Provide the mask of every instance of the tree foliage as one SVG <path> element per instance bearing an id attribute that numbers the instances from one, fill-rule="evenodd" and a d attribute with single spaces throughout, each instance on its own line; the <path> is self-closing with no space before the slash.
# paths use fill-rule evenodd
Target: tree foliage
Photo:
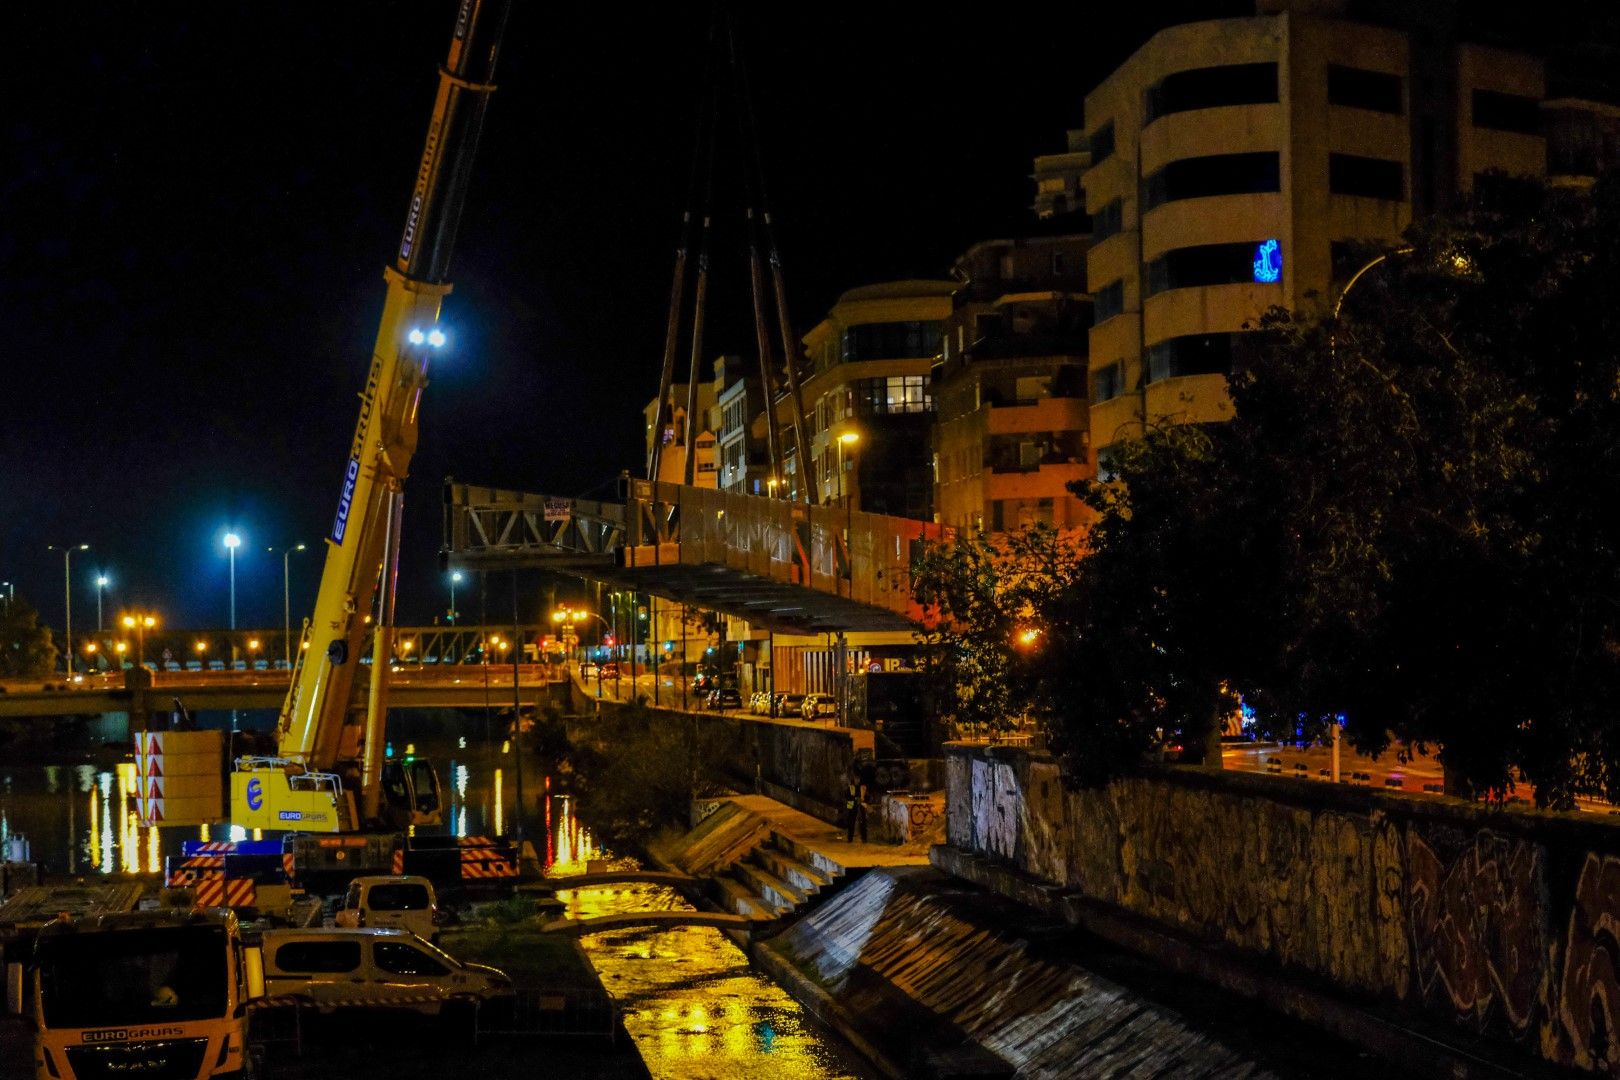
<path id="1" fill-rule="evenodd" d="M 0 678 L 46 678 L 53 672 L 58 655 L 51 630 L 40 623 L 38 613 L 25 598 L 18 597 L 8 600 L 0 600 Z"/>
<path id="2" fill-rule="evenodd" d="M 1393 256 L 1365 275 L 1347 297 L 1339 324 L 1273 311 L 1250 336 L 1230 383 L 1237 417 L 1225 425 L 1168 427 L 1121 447 L 1117 482 L 1088 485 L 1082 493 L 1099 513 L 1081 571 L 1039 616 L 1053 628 L 1037 704 L 1073 776 L 1094 781 L 1117 773 L 1163 736 L 1196 745 L 1239 696 L 1273 732 L 1317 734 L 1340 716 L 1354 745 L 1378 753 L 1393 740 L 1432 745 L 1461 789 L 1500 796 L 1520 774 L 1534 783 L 1539 803 L 1564 807 L 1582 789 L 1620 796 L 1620 719 L 1612 705 L 1620 686 L 1620 436 L 1620 186 L 1606 181 L 1589 193 L 1502 182 L 1494 201 L 1410 232 L 1411 252 Z"/>
<path id="3" fill-rule="evenodd" d="M 1032 700 L 1036 659 L 1045 645 L 1046 632 L 1034 614 L 1067 586 L 1078 564 L 1079 548 L 1076 538 L 1040 524 L 1016 532 L 963 534 L 950 543 L 933 546 L 913 565 L 913 594 L 928 615 L 929 628 L 919 634 L 921 668 L 928 676 L 923 682 L 932 712 L 960 729 L 1003 729 L 1027 712 Z"/>
<path id="4" fill-rule="evenodd" d="M 696 719 L 679 720 L 650 711 L 642 698 L 622 708 L 604 708 L 600 714 L 579 723 L 583 734 L 566 747 L 563 771 L 579 801 L 578 814 L 611 849 L 636 850 L 660 826 L 688 821 L 691 800 L 722 791 L 717 764 L 724 759 L 716 726 Z M 547 744 L 555 746 L 555 738 L 547 738 Z"/>

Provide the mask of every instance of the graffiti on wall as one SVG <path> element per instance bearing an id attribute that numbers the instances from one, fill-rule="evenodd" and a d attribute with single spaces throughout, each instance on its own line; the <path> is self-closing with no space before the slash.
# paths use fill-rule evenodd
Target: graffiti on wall
<path id="1" fill-rule="evenodd" d="M 1571 1043 L 1573 1063 L 1581 1068 L 1609 1072 L 1620 1071 L 1620 1039 L 1616 1033 L 1616 1021 L 1620 1014 L 1620 887 L 1620 857 L 1590 853 L 1586 857 L 1578 881 L 1567 932 L 1560 995 L 1559 1020 Z"/>
<path id="2" fill-rule="evenodd" d="M 1620 1077 L 1620 857 L 1610 841 L 1593 842 L 1591 823 L 1567 833 L 1563 822 L 1551 818 L 1527 833 L 1438 807 L 1405 812 L 1401 803 L 1377 803 L 1365 814 L 1272 800 L 1246 789 L 1223 790 L 1158 778 L 1120 780 L 1103 792 L 1063 794 L 1054 763 L 956 753 L 947 761 L 949 842 L 1086 895 L 1326 977 L 1348 989 L 1392 998 L 1560 1065 Z M 1203 831 L 1184 828 L 1187 821 L 1206 822 Z"/>
<path id="3" fill-rule="evenodd" d="M 1011 765 L 1005 762 L 975 758 L 972 762 L 971 786 L 973 834 L 976 845 L 984 853 L 1011 860 L 1016 854 L 1019 796 L 1017 780 Z"/>
<path id="4" fill-rule="evenodd" d="M 1482 1030 L 1497 1016 L 1515 1033 L 1527 1031 L 1547 990 L 1546 950 L 1542 934 L 1545 918 L 1540 898 L 1541 851 L 1533 844 L 1481 830 L 1448 865 L 1415 829 L 1408 832 L 1408 902 L 1415 974 L 1423 1000 L 1433 1006 L 1443 994 L 1461 1019 Z"/>

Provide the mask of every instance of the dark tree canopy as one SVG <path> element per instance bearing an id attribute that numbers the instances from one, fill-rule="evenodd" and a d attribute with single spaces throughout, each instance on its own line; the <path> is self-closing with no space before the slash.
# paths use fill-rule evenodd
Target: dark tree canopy
<path id="1" fill-rule="evenodd" d="M 1348 293 L 1339 324 L 1273 311 L 1248 339 L 1230 383 L 1237 417 L 1226 425 L 1165 427 L 1121 448 L 1117 483 L 1090 484 L 1082 493 L 1100 513 L 1080 574 L 1041 616 L 1053 628 L 1049 664 L 1040 683 L 1040 710 L 1074 777 L 1104 780 L 1140 757 L 1160 736 L 1197 745 L 1240 697 L 1272 733 L 1318 735 L 1339 716 L 1356 747 L 1378 753 L 1393 740 L 1434 746 L 1458 790 L 1500 797 L 1522 776 L 1543 805 L 1565 806 L 1582 790 L 1620 796 L 1620 490 L 1620 315 L 1620 186 L 1610 180 L 1585 193 L 1511 181 L 1492 185 L 1493 202 L 1413 229 L 1409 251 L 1389 256 Z"/>
<path id="2" fill-rule="evenodd" d="M 40 623 L 37 611 L 22 596 L 10 599 L 0 598 L 0 678 L 45 678 L 53 672 L 58 655 L 51 630 Z"/>

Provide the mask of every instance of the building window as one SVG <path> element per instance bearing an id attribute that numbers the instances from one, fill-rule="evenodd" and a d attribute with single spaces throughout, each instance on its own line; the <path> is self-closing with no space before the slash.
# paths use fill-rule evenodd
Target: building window
<path id="1" fill-rule="evenodd" d="M 1151 296 L 1172 289 L 1255 282 L 1255 258 L 1259 244 L 1252 242 L 1231 244 L 1200 245 L 1170 250 L 1147 264 L 1147 295 Z"/>
<path id="2" fill-rule="evenodd" d="M 1330 64 L 1327 71 L 1328 99 L 1330 104 L 1398 115 L 1403 113 L 1403 79 L 1398 75 Z"/>
<path id="3" fill-rule="evenodd" d="M 1149 210 L 1168 202 L 1194 198 L 1280 191 L 1280 172 L 1279 155 L 1274 151 L 1197 157 L 1171 162 L 1144 180 L 1144 203 Z"/>
<path id="4" fill-rule="evenodd" d="M 1115 130 L 1114 123 L 1110 120 L 1090 135 L 1088 140 L 1091 157 L 1091 162 L 1093 167 L 1112 156 L 1115 150 Z"/>
<path id="5" fill-rule="evenodd" d="M 1476 127 L 1533 135 L 1541 134 L 1539 101 L 1531 97 L 1494 91 L 1475 89 L 1472 94 L 1472 123 Z"/>
<path id="6" fill-rule="evenodd" d="M 1122 313 L 1124 295 L 1122 278 L 1100 289 L 1094 294 L 1093 313 L 1093 325 L 1099 325 L 1108 319 Z"/>
<path id="7" fill-rule="evenodd" d="M 1094 393 L 1092 401 L 1099 403 L 1113 399 L 1124 392 L 1124 361 L 1116 362 L 1093 372 Z"/>
<path id="8" fill-rule="evenodd" d="M 1120 199 L 1114 199 L 1100 207 L 1092 217 L 1093 242 L 1099 242 L 1108 237 L 1118 234 L 1122 229 L 1122 203 Z"/>
<path id="9" fill-rule="evenodd" d="M 1402 162 L 1332 152 L 1329 156 L 1329 190 L 1336 194 L 1393 200 L 1404 199 L 1404 178 Z"/>
<path id="10" fill-rule="evenodd" d="M 933 406 L 929 376 L 924 375 L 908 375 L 858 380 L 851 387 L 855 414 L 870 415 L 925 413 L 932 411 Z"/>
<path id="11" fill-rule="evenodd" d="M 1148 382 L 1181 376 L 1230 373 L 1232 354 L 1232 333 L 1203 335 L 1189 335 L 1171 338 L 1150 347 L 1148 351 Z"/>
<path id="12" fill-rule="evenodd" d="M 936 321 L 908 321 L 888 323 L 877 323 L 854 326 L 845 330 L 842 337 L 842 360 L 847 363 L 883 359 L 929 358 L 935 356 L 940 352 L 942 324 Z"/>
<path id="13" fill-rule="evenodd" d="M 1146 123 L 1173 113 L 1219 107 L 1271 103 L 1278 102 L 1277 66 L 1273 61 L 1197 69 L 1168 75 L 1146 91 Z"/>

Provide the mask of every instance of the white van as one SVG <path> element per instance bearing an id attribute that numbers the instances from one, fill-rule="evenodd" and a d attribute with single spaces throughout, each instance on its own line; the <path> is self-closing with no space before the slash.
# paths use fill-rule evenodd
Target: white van
<path id="1" fill-rule="evenodd" d="M 267 930 L 262 937 L 266 995 L 271 998 L 299 998 L 325 1013 L 346 1007 L 400 1009 L 436 1016 L 448 1009 L 509 997 L 514 993 L 512 980 L 495 967 L 459 961 L 413 934 L 397 929 L 368 928 L 364 929 Z"/>
<path id="2" fill-rule="evenodd" d="M 377 927 L 405 929 L 431 942 L 438 942 L 438 910 L 433 885 L 425 876 L 361 876 L 352 881 L 334 921 L 338 927 L 357 928 Z"/>

